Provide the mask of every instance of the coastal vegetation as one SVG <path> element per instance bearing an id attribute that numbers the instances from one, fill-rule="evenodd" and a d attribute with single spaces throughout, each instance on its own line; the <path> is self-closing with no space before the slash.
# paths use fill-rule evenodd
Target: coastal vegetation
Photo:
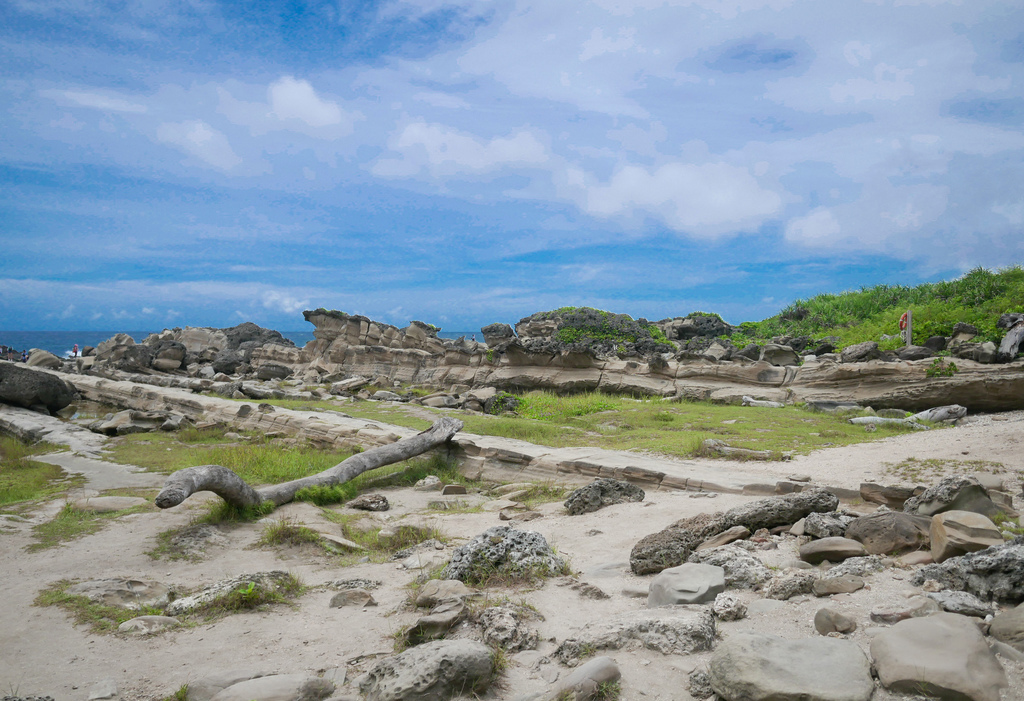
<path id="1" fill-rule="evenodd" d="M 31 502 L 61 494 L 82 482 L 81 476 L 70 476 L 58 466 L 33 460 L 32 457 L 56 451 L 61 447 L 43 443 L 28 445 L 11 436 L 0 436 L 0 509 L 16 504 Z"/>

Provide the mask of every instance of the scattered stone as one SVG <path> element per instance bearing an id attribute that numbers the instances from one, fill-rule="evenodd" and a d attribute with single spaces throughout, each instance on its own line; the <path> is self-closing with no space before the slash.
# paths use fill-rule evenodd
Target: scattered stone
<path id="1" fill-rule="evenodd" d="M 554 685 L 545 692 L 520 698 L 516 701 L 578 701 L 596 701 L 606 697 L 602 695 L 602 687 L 620 680 L 621 674 L 616 662 L 607 656 L 596 657 L 577 667 L 563 679 L 550 682 Z"/>
<path id="2" fill-rule="evenodd" d="M 831 513 L 812 513 L 805 516 L 803 529 L 805 534 L 821 539 L 835 537 L 842 537 L 845 533 L 848 526 L 855 518 L 833 512 Z"/>
<path id="3" fill-rule="evenodd" d="M 462 639 L 433 641 L 413 647 L 397 655 L 379 661 L 364 675 L 357 680 L 358 688 L 367 701 L 440 701 L 465 692 L 484 692 L 489 685 L 493 669 L 491 649 L 480 642 Z"/>
<path id="4" fill-rule="evenodd" d="M 912 580 L 913 585 L 921 586 L 928 581 L 935 581 L 943 589 L 966 591 L 983 600 L 993 600 L 1014 604 L 1024 601 L 1024 536 L 1018 536 L 1013 541 L 950 559 L 942 563 L 924 566 L 919 569 Z"/>
<path id="5" fill-rule="evenodd" d="M 850 575 L 844 575 L 836 577 L 828 577 L 815 580 L 812 585 L 812 592 L 815 596 L 820 597 L 828 596 L 836 594 L 851 593 L 864 588 L 865 582 L 862 578 Z"/>
<path id="6" fill-rule="evenodd" d="M 434 475 L 428 475 L 420 480 L 414 485 L 414 489 L 421 491 L 433 491 L 440 490 L 443 485 L 441 479 Z"/>
<path id="7" fill-rule="evenodd" d="M 733 621 L 745 618 L 747 613 L 747 608 L 745 604 L 733 595 L 726 593 L 720 593 L 715 599 L 712 605 L 712 609 L 717 618 L 722 621 Z"/>
<path id="8" fill-rule="evenodd" d="M 823 608 L 816 612 L 814 619 L 814 625 L 817 632 L 823 636 L 832 633 L 850 634 L 857 630 L 857 624 L 853 619 L 833 609 L 827 608 Z"/>
<path id="9" fill-rule="evenodd" d="M 645 497 L 645 492 L 640 488 L 627 482 L 608 478 L 601 478 L 583 487 L 576 489 L 569 495 L 564 504 L 569 514 L 576 515 L 593 512 L 608 505 L 629 502 L 641 502 Z"/>
<path id="10" fill-rule="evenodd" d="M 339 608 L 347 606 L 368 607 L 377 606 L 377 603 L 370 592 L 364 589 L 357 588 L 343 590 L 332 597 L 329 603 L 329 608 Z"/>
<path id="11" fill-rule="evenodd" d="M 378 580 L 374 580 L 359 578 L 352 578 L 354 579 L 334 580 L 326 585 L 339 590 L 350 589 L 359 589 L 372 590 L 381 586 L 382 582 Z"/>
<path id="12" fill-rule="evenodd" d="M 147 615 L 133 618 L 121 623 L 118 627 L 118 632 L 122 633 L 137 634 L 146 634 L 158 632 L 168 628 L 176 627 L 180 625 L 180 621 L 172 617 L 157 615 Z"/>
<path id="13" fill-rule="evenodd" d="M 931 564 L 934 562 L 929 551 L 918 551 L 905 554 L 897 559 L 897 564 L 902 567 L 914 567 L 922 565 Z"/>
<path id="14" fill-rule="evenodd" d="M 316 701 L 327 698 L 333 693 L 335 686 L 333 682 L 319 677 L 298 673 L 300 674 L 281 674 L 256 677 L 228 686 L 214 695 L 210 701 Z"/>
<path id="15" fill-rule="evenodd" d="M 567 568 L 566 561 L 557 556 L 539 532 L 518 530 L 508 526 L 496 526 L 473 538 L 470 542 L 455 549 L 450 562 L 442 573 L 442 579 L 457 579 L 464 582 L 481 579 L 492 573 L 505 573 L 513 575 L 542 576 L 561 573 Z"/>
<path id="16" fill-rule="evenodd" d="M 615 649 L 636 645 L 668 655 L 686 655 L 710 650 L 715 642 L 716 630 L 714 614 L 707 606 L 670 606 L 638 611 L 631 611 L 609 618 L 590 622 L 571 637 L 562 642 L 555 653 L 556 658 L 571 667 L 578 663 L 579 659 L 596 650 Z"/>
<path id="17" fill-rule="evenodd" d="M 428 640 L 432 640 L 444 637 L 448 631 L 465 618 L 467 612 L 465 603 L 460 600 L 447 600 L 439 603 L 431 609 L 430 613 L 419 618 L 406 632 L 406 639 L 410 644 L 415 645 Z"/>
<path id="18" fill-rule="evenodd" d="M 1013 647 L 1024 654 L 1024 603 L 1012 609 L 996 614 L 990 623 L 989 635 L 993 638 Z"/>
<path id="19" fill-rule="evenodd" d="M 949 510 L 937 514 L 932 517 L 930 533 L 931 543 L 931 556 L 936 563 L 941 563 L 950 558 L 985 549 L 995 545 L 1000 545 L 1004 542 L 1000 531 L 990 519 L 980 513 L 957 510 Z"/>
<path id="20" fill-rule="evenodd" d="M 799 550 L 800 559 L 812 564 L 818 564 L 826 560 L 830 562 L 838 562 L 850 558 L 863 556 L 867 554 L 862 544 L 854 540 L 842 537 L 830 537 L 812 541 L 801 546 Z"/>
<path id="21" fill-rule="evenodd" d="M 390 505 L 386 497 L 382 494 L 363 494 L 348 502 L 345 506 L 348 508 L 374 512 L 381 512 L 390 510 Z"/>
<path id="22" fill-rule="evenodd" d="M 735 526 L 709 538 L 700 544 L 695 550 L 700 551 L 719 547 L 733 542 L 737 540 L 748 538 L 751 534 L 750 530 L 743 526 Z"/>
<path id="23" fill-rule="evenodd" d="M 941 608 L 945 611 L 971 617 L 984 618 L 993 614 L 994 610 L 992 605 L 982 601 L 973 595 L 962 591 L 941 591 L 926 593 L 927 597 L 937 602 Z"/>
<path id="24" fill-rule="evenodd" d="M 710 674 L 707 670 L 701 669 L 697 669 L 690 673 L 688 680 L 688 690 L 692 698 L 700 700 L 706 699 L 713 696 L 715 692 L 711 687 Z"/>
<path id="25" fill-rule="evenodd" d="M 681 604 L 699 604 L 714 601 L 715 597 L 725 590 L 725 574 L 723 568 L 711 565 L 687 563 L 679 566 L 667 569 L 657 574 L 651 582 L 648 598 L 648 608 Z"/>
<path id="26" fill-rule="evenodd" d="M 795 701 L 799 699 L 813 699 L 817 701 L 869 701 L 874 691 L 870 662 L 858 645 L 851 641 L 827 637 L 787 640 L 778 637 L 748 633 L 737 633 L 724 640 L 711 655 L 710 677 L 712 689 L 723 699 L 750 701 Z"/>
<path id="27" fill-rule="evenodd" d="M 165 585 L 149 580 L 110 578 L 111 579 L 92 580 L 72 585 L 65 590 L 68 595 L 84 596 L 93 601 L 107 605 L 134 610 L 145 608 L 162 608 L 167 606 L 172 596 L 170 589 Z"/>
<path id="28" fill-rule="evenodd" d="M 460 484 L 447 484 L 442 487 L 441 492 L 441 496 L 456 495 L 466 495 L 468 492 L 465 486 Z"/>
<path id="29" fill-rule="evenodd" d="M 850 523 L 844 536 L 862 543 L 866 552 L 877 555 L 904 552 L 928 546 L 930 539 L 929 533 L 932 522 L 926 517 L 895 511 L 884 511 L 859 517 Z"/>
<path id="30" fill-rule="evenodd" d="M 889 624 L 894 624 L 904 620 L 928 616 L 940 612 L 940 607 L 938 603 L 924 596 L 915 596 L 908 599 L 906 608 L 900 610 L 886 611 L 875 611 L 870 613 L 870 619 L 875 622 Z"/>
<path id="31" fill-rule="evenodd" d="M 871 641 L 870 652 L 880 681 L 884 687 L 896 692 L 917 693 L 926 688 L 931 696 L 950 699 L 969 699 L 973 701 L 1000 701 L 1000 689 L 1008 686 L 1006 675 L 978 628 L 969 618 L 949 613 L 938 613 L 929 617 L 906 620 L 878 633 Z"/>
<path id="32" fill-rule="evenodd" d="M 756 557 L 742 548 L 730 544 L 707 550 L 698 550 L 691 554 L 687 561 L 693 563 L 699 563 L 721 567 L 725 573 L 725 583 L 727 587 L 734 588 L 755 589 L 772 578 L 772 572 Z"/>

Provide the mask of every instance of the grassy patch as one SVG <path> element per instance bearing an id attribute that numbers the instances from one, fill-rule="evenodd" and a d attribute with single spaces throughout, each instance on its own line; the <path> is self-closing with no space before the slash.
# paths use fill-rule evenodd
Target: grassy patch
<path id="1" fill-rule="evenodd" d="M 27 551 L 32 552 L 56 546 L 68 541 L 98 532 L 111 520 L 130 514 L 147 510 L 151 507 L 141 506 L 110 512 L 99 513 L 79 510 L 69 503 L 50 521 L 33 527 L 33 534 L 38 541 L 26 547 Z"/>
<path id="2" fill-rule="evenodd" d="M 417 458 L 381 467 L 358 476 L 348 482 L 338 485 L 309 487 L 298 491 L 295 500 L 306 501 L 322 506 L 341 503 L 351 500 L 364 491 L 389 487 L 411 486 L 428 475 L 437 475 L 444 483 L 457 483 L 466 484 L 467 480 L 458 471 L 457 467 L 438 454 L 425 458 Z"/>
<path id="3" fill-rule="evenodd" d="M 91 631 L 97 633 L 115 633 L 120 624 L 135 617 L 146 615 L 163 615 L 162 610 L 151 607 L 145 607 L 135 610 L 98 603 L 84 596 L 68 594 L 66 590 L 74 583 L 70 580 L 60 580 L 40 592 L 34 601 L 35 606 L 59 606 L 69 613 L 76 624 L 88 626 Z"/>
<path id="4" fill-rule="evenodd" d="M 323 512 L 325 517 L 340 526 L 343 537 L 367 549 L 347 557 L 369 557 L 371 562 L 379 563 L 388 561 L 395 553 L 431 539 L 444 543 L 449 539 L 438 529 L 407 525 L 387 530 L 383 535 L 379 529 L 366 530 L 356 527 L 357 523 L 364 518 L 364 514 L 345 514 L 325 508 Z"/>
<path id="5" fill-rule="evenodd" d="M 895 464 L 885 463 L 885 474 L 894 476 L 908 482 L 919 482 L 940 479 L 948 475 L 976 472 L 997 472 L 1004 469 L 1004 465 L 999 462 L 980 460 L 936 459 L 938 458 L 924 459 L 912 457 Z"/>
<path id="6" fill-rule="evenodd" d="M 285 545 L 298 546 L 309 544 L 320 545 L 321 539 L 318 533 L 310 528 L 290 520 L 280 520 L 267 525 L 255 545 L 261 547 Z"/>
<path id="7" fill-rule="evenodd" d="M 521 566 L 514 566 L 504 565 L 497 567 L 483 563 L 479 564 L 471 570 L 463 581 L 466 585 L 483 589 L 498 588 L 516 589 L 526 587 L 535 587 L 544 579 L 551 577 L 572 575 L 573 571 L 567 560 L 559 569 L 554 569 L 545 565 Z"/>
<path id="8" fill-rule="evenodd" d="M 272 586 L 253 581 L 248 582 L 194 610 L 191 615 L 199 615 L 209 618 L 264 607 L 272 604 L 285 603 L 301 594 L 304 588 L 300 580 L 289 573 L 282 581 L 276 582 Z"/>
<path id="9" fill-rule="evenodd" d="M 42 443 L 28 445 L 12 437 L 0 436 L 0 509 L 24 502 L 32 502 L 52 497 L 66 492 L 70 488 L 82 484 L 85 478 L 80 475 L 69 475 L 57 466 L 30 460 L 32 456 L 56 452 L 63 447 Z"/>

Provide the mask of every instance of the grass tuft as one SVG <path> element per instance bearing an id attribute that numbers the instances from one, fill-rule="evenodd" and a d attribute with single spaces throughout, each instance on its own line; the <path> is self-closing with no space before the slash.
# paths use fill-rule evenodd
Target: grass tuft
<path id="1" fill-rule="evenodd" d="M 98 532 L 111 520 L 130 514 L 148 510 L 150 506 L 141 506 L 110 512 L 99 513 L 79 510 L 69 503 L 50 521 L 34 526 L 32 530 L 37 542 L 27 546 L 26 551 L 32 552 L 56 546 L 68 541 Z"/>
<path id="2" fill-rule="evenodd" d="M 163 615 L 162 610 L 151 607 L 143 607 L 139 609 L 130 609 L 98 603 L 84 596 L 67 594 L 66 590 L 75 582 L 65 579 L 57 582 L 42 590 L 34 601 L 34 606 L 57 606 L 67 611 L 77 625 L 86 625 L 92 632 L 109 634 L 116 632 L 120 624 L 135 617 L 146 615 Z"/>

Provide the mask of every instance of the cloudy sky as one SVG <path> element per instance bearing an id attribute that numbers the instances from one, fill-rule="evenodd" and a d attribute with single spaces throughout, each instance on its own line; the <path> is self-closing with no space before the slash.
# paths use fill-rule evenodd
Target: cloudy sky
<path id="1" fill-rule="evenodd" d="M 6 0 L 0 4 L 0 329 L 154 329 L 182 325 L 229 326 L 248 319 L 281 330 L 307 330 L 300 311 L 323 306 L 403 325 L 418 318 L 454 332 L 566 305 L 587 305 L 654 319 L 715 310 L 734 323 L 765 318 L 800 297 L 882 283 L 912 284 L 957 276 L 974 266 L 999 267 L 1024 262 L 1024 5 L 1014 1 L 957 0 L 358 0 Z"/>

